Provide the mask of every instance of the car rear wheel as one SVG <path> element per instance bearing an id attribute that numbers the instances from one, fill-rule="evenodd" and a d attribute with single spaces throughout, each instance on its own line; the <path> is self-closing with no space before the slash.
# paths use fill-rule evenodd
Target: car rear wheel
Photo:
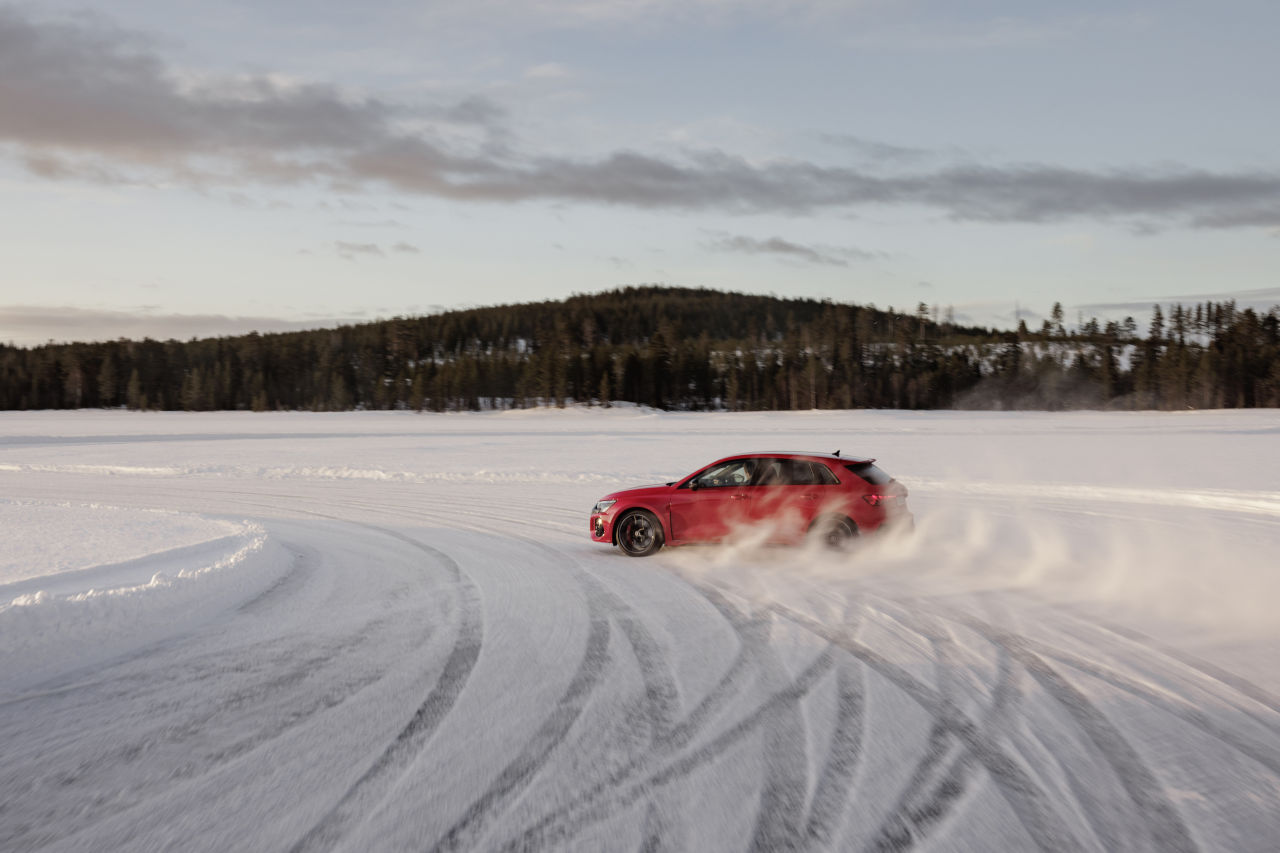
<path id="1" fill-rule="evenodd" d="M 820 542 L 823 546 L 832 550 L 845 550 L 859 534 L 856 524 L 845 516 L 828 516 L 817 520 L 811 528 L 810 533 L 814 540 Z"/>
<path id="2" fill-rule="evenodd" d="M 617 530 L 617 542 L 622 551 L 629 556 L 638 557 L 648 556 L 658 551 L 664 543 L 664 535 L 659 521 L 653 514 L 643 510 L 634 510 L 627 513 L 619 520 Z"/>

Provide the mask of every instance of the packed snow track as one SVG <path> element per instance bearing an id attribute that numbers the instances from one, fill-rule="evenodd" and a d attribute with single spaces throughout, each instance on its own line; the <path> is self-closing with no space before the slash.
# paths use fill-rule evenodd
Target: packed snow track
<path id="1" fill-rule="evenodd" d="M 1013 415 L 842 413 L 676 415 L 619 409 L 442 416 L 378 413 L 323 415 L 40 413 L 0 417 L 0 779 L 0 850 L 826 850 L 1268 851 L 1280 836 L 1280 671 L 1274 609 L 1280 525 L 1276 413 Z M 587 541 L 586 513 L 597 496 L 618 486 L 670 479 L 727 450 L 854 448 L 909 485 L 920 530 L 907 539 L 859 542 L 850 554 L 757 545 L 750 530 L 724 546 L 668 549 L 641 561 Z"/>

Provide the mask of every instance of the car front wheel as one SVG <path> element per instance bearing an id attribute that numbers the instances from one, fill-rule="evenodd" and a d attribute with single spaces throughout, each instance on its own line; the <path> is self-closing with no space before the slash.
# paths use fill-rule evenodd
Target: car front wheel
<path id="1" fill-rule="evenodd" d="M 638 557 L 648 556 L 659 550 L 664 542 L 664 535 L 659 521 L 653 514 L 643 510 L 634 510 L 627 513 L 619 520 L 617 530 L 617 542 L 622 551 L 629 556 Z"/>

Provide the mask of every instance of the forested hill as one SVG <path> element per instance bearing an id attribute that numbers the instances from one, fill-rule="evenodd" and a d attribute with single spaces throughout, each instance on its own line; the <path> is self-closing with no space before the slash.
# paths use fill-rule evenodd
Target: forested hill
<path id="1" fill-rule="evenodd" d="M 476 409 L 628 401 L 664 408 L 694 409 L 925 408 L 1180 408 L 1280 406 L 1280 307 L 1263 314 L 1226 302 L 1174 307 L 1168 318 L 1156 307 L 1147 333 L 1139 335 L 1132 320 L 1065 327 L 1059 305 L 1039 329 L 1007 332 L 957 325 L 922 303 L 910 314 L 823 301 L 647 285 L 545 302 L 472 309 L 311 331 L 184 341 L 128 340 L 21 347 L 0 346 L 0 409 L 124 407 L 143 409 Z"/>

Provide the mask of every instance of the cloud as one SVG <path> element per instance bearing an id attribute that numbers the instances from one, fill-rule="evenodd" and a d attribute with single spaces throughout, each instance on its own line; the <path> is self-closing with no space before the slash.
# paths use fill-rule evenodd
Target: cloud
<path id="1" fill-rule="evenodd" d="M 420 11 L 424 18 L 436 21 L 479 21 L 491 29 L 515 22 L 541 29 L 583 28 L 625 25 L 650 28 L 668 24 L 695 21 L 722 21 L 730 19 L 749 19 L 766 20 L 775 25 L 798 22 L 825 21 L 835 17 L 843 17 L 865 4 L 867 0 L 526 0 L 520 3 L 511 3 L 504 0 L 437 0 Z"/>
<path id="2" fill-rule="evenodd" d="M 157 313 L 145 307 L 134 311 L 27 305 L 23 306 L 0 306 L 0 341 L 11 342 L 20 346 L 35 346 L 51 341 L 99 341 L 123 338 L 138 340 L 143 338 L 184 340 L 198 338 L 240 335 L 251 331 L 278 332 L 328 328 L 363 321 L 354 317 L 319 317 L 302 321 L 275 317 L 231 316 L 218 314 L 189 314 Z"/>
<path id="3" fill-rule="evenodd" d="M 1280 225 L 1280 174 L 1270 170 L 1223 173 L 1184 168 L 1087 171 L 1034 163 L 1008 166 L 958 165 L 888 174 L 795 160 L 753 161 L 722 151 L 693 151 L 679 157 L 662 157 L 637 151 L 613 151 L 593 158 L 515 153 L 501 107 L 482 98 L 412 109 L 370 97 L 352 97 L 329 85 L 288 80 L 269 75 L 222 77 L 181 73 L 167 65 L 138 38 L 100 23 L 34 21 L 10 7 L 0 7 L 0 149 L 45 178 L 101 182 L 175 183 L 194 187 L 309 184 L 344 193 L 382 190 L 470 202 L 570 202 L 652 209 L 708 210 L 737 213 L 803 214 L 881 206 L 917 206 L 960 221 L 1045 222 L 1075 219 L 1124 219 L 1146 230 L 1176 224 L 1213 228 Z M 910 167 L 912 150 L 854 140 L 864 154 Z M 564 6 L 623 9 L 628 3 L 583 3 Z"/>
<path id="4" fill-rule="evenodd" d="M 358 256 L 365 256 L 384 257 L 385 253 L 380 246 L 374 243 L 360 243 L 344 241 L 335 241 L 334 246 L 340 256 L 349 259 L 353 259 Z"/>
<path id="5" fill-rule="evenodd" d="M 1105 218 L 1134 217 L 1147 220 L 1177 218 L 1203 228 L 1262 222 L 1280 222 L 1280 174 L 1273 172 L 1224 174 L 1185 169 L 1138 169 L 1091 172 L 1034 164 L 1011 167 L 956 166 L 927 176 L 910 177 L 895 182 L 907 198 L 944 209 L 957 219 L 1038 222 L 1084 217 Z"/>
<path id="6" fill-rule="evenodd" d="M 757 255 L 777 255 L 818 265 L 847 266 L 850 260 L 870 260 L 880 255 L 855 249 L 822 246 L 808 246 L 789 241 L 779 237 L 761 239 L 742 235 L 717 235 L 706 245 L 713 250 Z"/>
<path id="7" fill-rule="evenodd" d="M 1167 309 L 1174 304 L 1192 306 L 1198 303 L 1234 301 L 1239 309 L 1251 308 L 1264 312 L 1280 305 L 1280 287 L 1191 294 L 1157 296 L 1142 300 L 1094 303 L 1070 306 L 1075 310 L 1106 315 L 1114 315 L 1121 312 L 1136 315 L 1148 315 L 1156 303 Z"/>
<path id="8" fill-rule="evenodd" d="M 342 257 L 351 261 L 359 257 L 385 257 L 389 254 L 420 254 L 421 250 L 416 246 L 404 241 L 399 241 L 385 248 L 377 243 L 344 241 L 338 240 L 333 243 L 334 250 Z"/>
<path id="9" fill-rule="evenodd" d="M 506 110 L 488 98 L 473 95 L 466 97 L 455 103 L 427 111 L 427 114 L 455 124 L 479 126 L 483 128 L 498 129 L 507 115 Z"/>
<path id="10" fill-rule="evenodd" d="M 922 148 L 901 146 L 847 134 L 822 133 L 818 138 L 829 144 L 853 150 L 862 157 L 873 162 L 893 164 L 916 163 L 938 157 L 938 152 Z"/>
<path id="11" fill-rule="evenodd" d="M 915 16 L 906 24 L 891 28 L 864 29 L 845 39 L 849 45 L 875 50 L 889 48 L 925 51 L 966 52 L 1017 48 L 1091 39 L 1116 33 L 1144 35 L 1150 20 L 1142 15 L 1125 11 L 1103 14 L 1082 14 L 1078 13 L 1037 15 L 1034 10 L 1023 10 L 1022 14 L 1011 16 L 982 17 L 971 15 L 951 21 L 941 17 Z"/>
<path id="12" fill-rule="evenodd" d="M 268 76 L 201 81 L 184 80 L 154 56 L 137 50 L 137 39 L 114 30 L 81 23 L 34 23 L 21 18 L 14 8 L 0 8 L 0 114 L 7 139 L 21 145 L 51 145 L 70 150 L 111 151 L 126 159 L 149 161 L 225 150 L 287 150 L 300 146 L 344 148 L 362 143 L 369 126 L 385 126 L 393 110 L 376 101 L 347 102 L 331 87 L 313 84 L 286 86 Z"/>
<path id="13" fill-rule="evenodd" d="M 359 228 L 363 228 L 384 229 L 382 228 L 394 229 L 407 228 L 407 224 L 399 220 L 389 218 L 380 220 L 342 220 L 334 223 L 341 226 Z"/>
<path id="14" fill-rule="evenodd" d="M 551 62 L 553 63 L 544 63 L 527 68 L 524 72 L 523 76 L 527 79 L 563 79 L 572 76 L 572 72 L 563 64 Z"/>

